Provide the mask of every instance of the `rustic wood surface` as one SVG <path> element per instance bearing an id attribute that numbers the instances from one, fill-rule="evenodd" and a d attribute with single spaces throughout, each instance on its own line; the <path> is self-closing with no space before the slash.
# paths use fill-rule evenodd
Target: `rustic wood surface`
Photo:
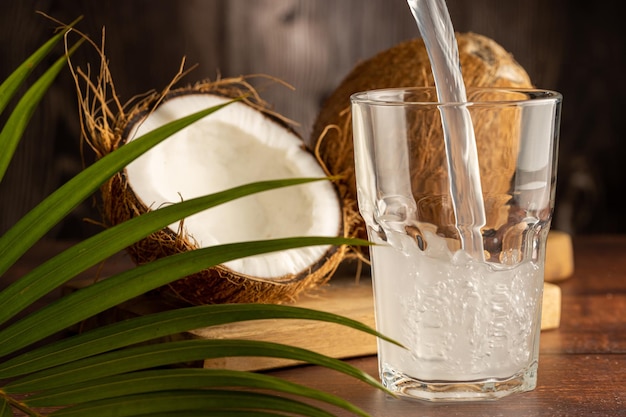
<path id="1" fill-rule="evenodd" d="M 516 416 L 531 417 L 613 417 L 626 416 L 626 255 L 626 235 L 595 235 L 574 238 L 575 270 L 571 277 L 559 283 L 562 294 L 562 314 L 559 328 L 541 333 L 538 387 L 532 392 L 516 395 L 493 402 L 446 404 L 435 405 L 421 402 L 391 399 L 371 387 L 329 370 L 314 366 L 299 366 L 268 372 L 274 375 L 325 390 L 348 400 L 361 407 L 374 417 L 403 416 L 407 415 L 437 417 L 471 416 L 492 417 Z M 69 246 L 70 242 L 42 241 L 2 277 L 1 288 L 45 260 Z M 105 262 L 102 268 L 92 269 L 83 274 L 83 278 L 105 276 L 126 270 L 134 265 L 123 252 Z M 347 361 L 373 376 L 377 375 L 377 357 L 370 355 Z M 339 416 L 350 415 L 340 410 L 331 410 Z M 57 293 L 49 296 L 44 302 L 57 297 Z"/>
<path id="2" fill-rule="evenodd" d="M 392 399 L 366 385 L 320 367 L 304 366 L 270 373 L 274 375 L 331 392 L 354 403 L 375 417 L 404 416 L 426 416 L 430 417 L 477 416 L 485 417 L 508 416 L 541 417 L 613 417 L 626 416 L 626 256 L 626 236 L 588 236 L 574 239 L 575 271 L 573 276 L 560 284 L 562 291 L 562 314 L 560 328 L 541 333 L 538 385 L 534 391 L 509 397 L 493 402 L 446 404 L 432 404 L 423 402 Z M 372 375 L 377 375 L 377 361 L 375 355 L 347 361 Z M 334 410 L 338 416 L 350 415 L 340 410 Z"/>

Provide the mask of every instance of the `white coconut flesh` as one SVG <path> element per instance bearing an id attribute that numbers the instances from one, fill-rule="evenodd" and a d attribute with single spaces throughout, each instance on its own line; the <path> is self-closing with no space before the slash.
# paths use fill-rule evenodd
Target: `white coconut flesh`
<path id="1" fill-rule="evenodd" d="M 294 133 L 246 104 L 234 102 L 184 129 L 153 148 L 127 166 L 126 171 L 128 183 L 137 197 L 148 207 L 152 209 L 257 181 L 301 177 L 324 177 L 325 173 L 313 155 L 304 149 L 302 140 Z M 300 236 L 337 236 L 341 229 L 341 206 L 333 184 L 328 181 L 317 182 L 271 190 L 238 199 L 204 211 L 183 220 L 184 231 L 200 248 L 227 243 Z M 312 246 L 239 259 L 223 264 L 233 271 L 253 277 L 269 279 L 300 273 L 309 269 L 331 249 L 327 246 Z M 128 140 L 132 140 L 169 122 L 226 101 L 223 97 L 207 94 L 184 94 L 166 101 L 134 127 Z M 177 222 L 168 226 L 172 231 L 178 232 L 181 225 Z"/>

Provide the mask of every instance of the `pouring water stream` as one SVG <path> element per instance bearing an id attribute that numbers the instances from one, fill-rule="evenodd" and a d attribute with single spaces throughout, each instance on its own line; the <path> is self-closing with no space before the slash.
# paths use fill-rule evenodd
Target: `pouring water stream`
<path id="1" fill-rule="evenodd" d="M 450 191 L 456 220 L 456 225 L 461 241 L 461 247 L 475 259 L 484 260 L 483 242 L 480 229 L 486 222 L 475 139 L 472 121 L 468 109 L 463 106 L 448 106 L 444 104 L 440 108 L 448 167 Z M 445 0 L 407 0 L 424 42 L 430 60 L 439 102 L 444 103 L 467 103 L 467 97 L 460 67 L 459 53 L 454 31 Z"/>

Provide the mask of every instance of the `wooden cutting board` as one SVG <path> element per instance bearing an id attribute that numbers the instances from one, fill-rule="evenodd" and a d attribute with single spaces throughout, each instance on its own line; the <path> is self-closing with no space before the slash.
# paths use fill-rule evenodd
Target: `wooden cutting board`
<path id="1" fill-rule="evenodd" d="M 277 342 L 312 350 L 328 356 L 342 359 L 376 354 L 376 337 L 365 333 L 332 323 L 304 320 L 284 319 L 259 320 L 202 328 L 181 334 L 176 338 L 193 339 L 238 339 Z M 361 278 L 359 282 L 344 273 L 333 278 L 329 284 L 308 295 L 303 296 L 292 305 L 330 312 L 351 318 L 375 328 L 371 279 L 367 276 Z M 99 317 L 97 323 L 93 322 L 84 326 L 92 327 L 134 316 L 148 314 L 160 311 L 166 308 L 162 300 L 155 296 L 142 296 L 130 302 L 123 304 L 113 311 L 107 313 L 107 317 Z M 268 358 L 227 357 L 204 361 L 203 366 L 209 368 L 224 368 L 240 370 L 263 370 L 295 365 L 296 361 Z M 545 282 L 544 286 L 541 328 L 543 331 L 559 327 L 561 306 L 561 291 L 557 285 Z"/>
<path id="2" fill-rule="evenodd" d="M 376 337 L 336 324 L 302 320 L 281 320 L 263 320 L 244 322 L 198 329 L 177 336 L 186 339 L 192 338 L 207 339 L 213 338 L 257 340 L 278 342 L 309 349 L 328 356 L 342 359 L 376 354 Z M 329 283 L 312 293 L 303 296 L 293 305 L 334 313 L 354 319 L 375 328 L 371 279 L 367 273 L 357 281 L 354 265 L 342 266 Z M 143 296 L 124 304 L 89 323 L 85 323 L 83 327 L 93 327 L 133 316 L 143 315 L 163 310 L 167 308 L 163 300 L 155 296 Z M 203 366 L 209 368 L 225 368 L 239 370 L 263 370 L 295 365 L 295 361 L 269 358 L 254 358 L 234 357 L 205 360 Z M 543 296 L 542 331 L 558 328 L 560 323 L 561 301 L 561 293 L 559 285 L 545 281 Z M 561 256 L 567 252 L 562 249 L 553 251 L 552 262 L 567 263 L 570 258 Z M 554 268 L 558 273 L 558 280 L 564 279 L 562 272 L 573 268 Z M 561 245 L 568 240 L 559 238 L 556 244 Z M 554 278 L 546 276 L 546 281 Z"/>
<path id="3" fill-rule="evenodd" d="M 349 358 L 376 354 L 377 349 L 375 337 L 339 325 L 299 320 L 269 320 L 264 323 L 254 322 L 233 324 L 193 331 L 191 335 L 201 338 L 238 338 L 280 342 L 312 350 L 336 358 Z M 332 283 L 316 296 L 303 297 L 296 305 L 339 314 L 359 321 L 372 327 L 375 326 L 373 309 L 371 283 L 368 278 L 357 284 L 342 278 Z M 205 361 L 203 366 L 244 370 L 259 370 L 294 365 L 296 362 L 270 358 L 222 358 Z M 544 289 L 544 312 L 542 316 L 542 331 L 559 327 L 560 315 L 560 288 L 554 284 L 546 283 Z"/>
<path id="4" fill-rule="evenodd" d="M 574 255 L 572 238 L 568 233 L 556 230 L 551 230 L 548 235 L 546 246 L 545 277 L 545 281 L 550 282 L 558 282 L 568 278 L 574 273 Z"/>

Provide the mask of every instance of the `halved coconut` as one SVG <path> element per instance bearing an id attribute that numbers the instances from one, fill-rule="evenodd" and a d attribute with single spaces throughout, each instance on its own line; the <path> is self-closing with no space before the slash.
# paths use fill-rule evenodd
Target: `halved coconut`
<path id="1" fill-rule="evenodd" d="M 257 181 L 301 177 L 325 177 L 326 173 L 298 135 L 280 120 L 245 102 L 235 102 L 202 119 L 162 142 L 127 166 L 123 175 L 116 176 L 103 190 L 106 214 L 111 223 L 116 224 L 136 215 L 162 206 Z M 341 236 L 343 232 L 342 206 L 335 186 L 330 180 L 263 192 L 232 201 L 189 217 L 135 244 L 128 250 L 133 260 L 140 264 L 178 252 L 227 243 L 298 236 Z M 314 246 L 255 256 L 229 262 L 174 282 L 164 289 L 193 304 L 248 302 L 278 303 L 293 300 L 304 290 L 319 286 L 328 280 L 342 259 L 345 247 Z M 206 85 L 173 91 L 154 109 L 137 114 L 128 119 L 122 130 L 121 144 L 131 141 L 169 122 L 230 100 Z"/>

